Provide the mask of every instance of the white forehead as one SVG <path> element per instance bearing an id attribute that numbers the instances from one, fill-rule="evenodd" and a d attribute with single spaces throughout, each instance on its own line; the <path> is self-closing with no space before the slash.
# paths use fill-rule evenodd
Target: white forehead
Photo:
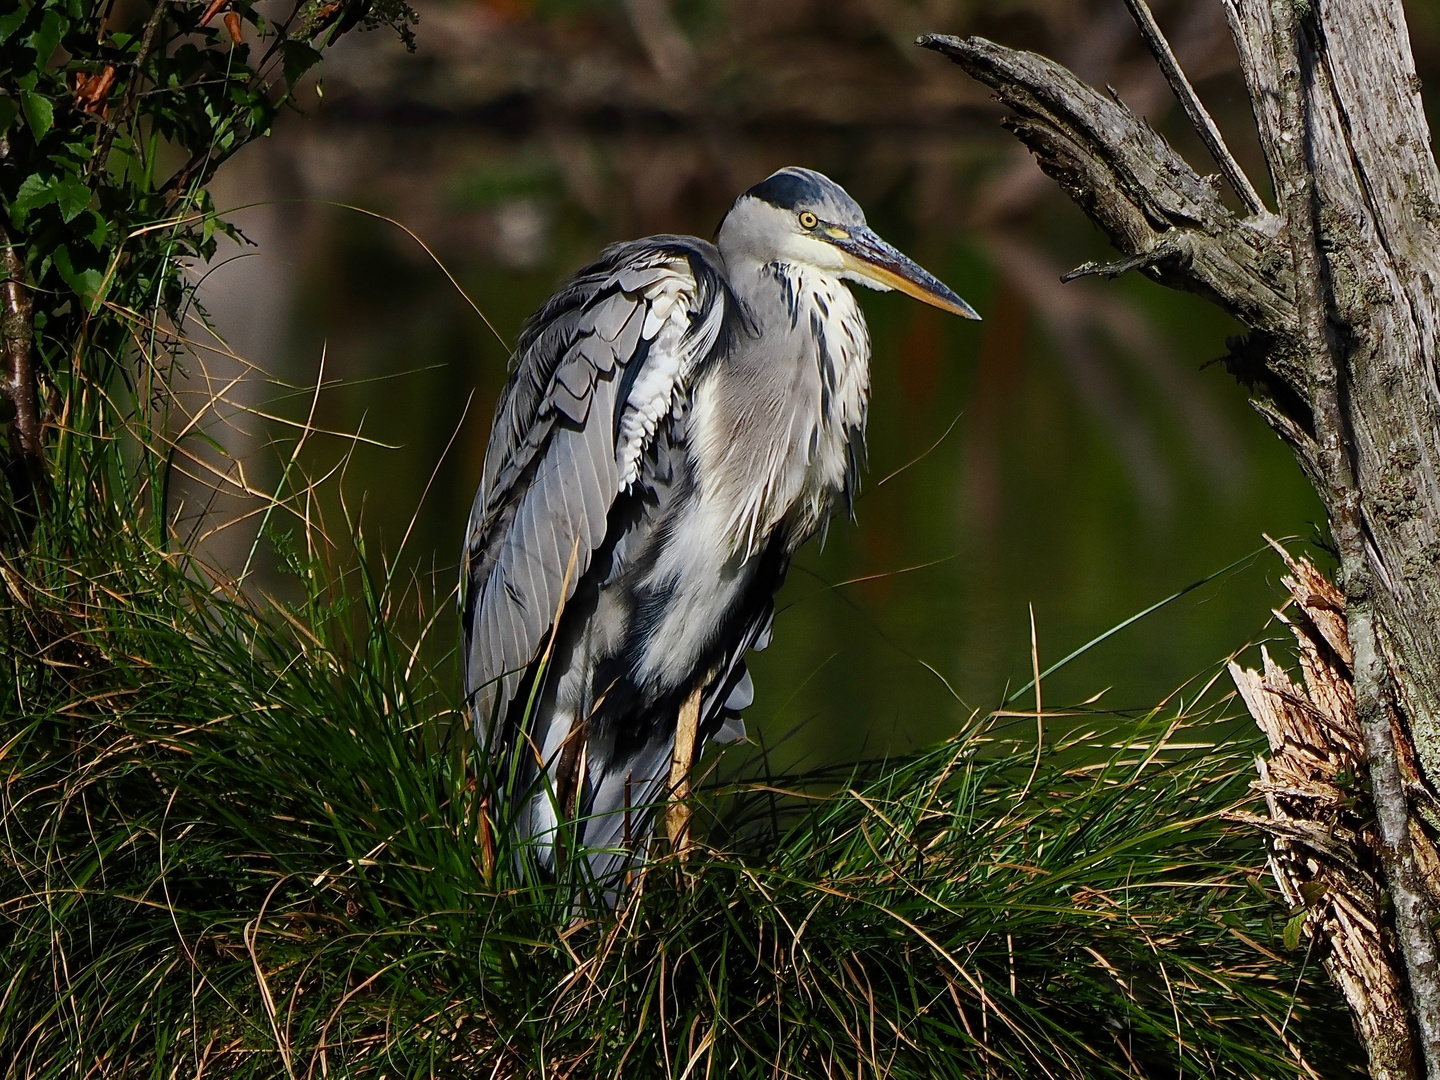
<path id="1" fill-rule="evenodd" d="M 842 255 L 836 247 L 810 235 L 799 220 L 799 211 L 780 208 L 748 193 L 739 199 L 723 221 L 717 239 L 717 245 L 728 264 L 741 257 L 765 263 L 777 260 L 789 261 L 837 272 L 843 267 Z"/>

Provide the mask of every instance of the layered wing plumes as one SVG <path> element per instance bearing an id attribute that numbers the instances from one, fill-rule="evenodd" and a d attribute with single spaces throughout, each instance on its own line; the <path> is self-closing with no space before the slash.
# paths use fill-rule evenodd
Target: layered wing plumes
<path id="1" fill-rule="evenodd" d="M 640 832 L 668 768 L 678 696 L 706 687 L 705 734 L 716 734 L 727 697 L 743 703 L 749 691 L 741 656 L 769 623 L 769 587 L 760 598 L 732 588 L 730 601 L 744 609 L 718 622 L 711 637 L 722 652 L 654 674 L 645 666 L 658 655 L 654 596 L 665 587 L 655 571 L 678 511 L 694 491 L 694 467 L 677 426 L 683 427 L 692 383 L 743 321 L 712 246 L 690 238 L 657 237 L 612 248 L 559 291 L 527 325 L 516 352 L 515 368 L 498 404 L 481 482 L 470 518 L 462 577 L 465 689 L 476 732 L 495 760 L 509 763 L 510 795 L 524 800 L 519 830 L 541 840 L 542 860 L 549 858 L 549 836 L 563 815 L 586 819 L 581 838 L 592 847 L 624 841 L 621 818 Z"/>
<path id="2" fill-rule="evenodd" d="M 483 736 L 493 715 L 505 713 L 529 664 L 536 658 L 562 600 L 574 593 L 606 531 L 607 517 L 617 495 L 638 478 L 641 456 L 650 445 L 660 416 L 667 415 L 697 368 L 715 349 L 726 312 L 725 291 L 711 248 L 689 238 L 661 238 L 615 246 L 553 296 L 522 332 L 513 372 L 498 402 L 480 486 L 471 513 L 463 559 L 461 605 L 466 627 L 466 695 Z"/>

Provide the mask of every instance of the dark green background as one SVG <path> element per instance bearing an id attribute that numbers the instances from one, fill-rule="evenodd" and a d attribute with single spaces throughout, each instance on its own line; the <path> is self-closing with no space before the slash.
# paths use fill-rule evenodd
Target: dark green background
<path id="1" fill-rule="evenodd" d="M 261 247 L 249 270 L 218 269 L 207 284 L 207 303 L 236 348 L 299 388 L 312 382 L 323 349 L 327 381 L 315 414 L 320 427 L 362 432 L 397 449 L 357 447 L 344 473 L 348 504 L 370 530 L 372 559 L 396 550 L 437 461 L 441 462 L 398 564 L 415 577 L 428 619 L 449 592 L 506 352 L 433 262 L 395 226 L 321 203 L 334 198 L 392 215 L 425 237 L 507 342 L 558 281 L 611 241 L 662 229 L 709 235 L 737 191 L 787 162 L 822 168 L 858 196 L 878 230 L 966 296 L 987 321 L 964 323 L 897 295 L 862 294 L 875 346 L 869 468 L 855 523 L 840 521 L 802 551 L 782 594 L 774 645 L 753 662 L 758 696 L 746 722 L 787 761 L 816 763 L 905 748 L 944 737 L 1030 678 L 1029 610 L 1033 604 L 1042 667 L 1149 604 L 1261 547 L 1262 535 L 1315 537 L 1320 506 L 1295 466 L 1216 359 L 1238 327 L 1212 307 L 1130 276 L 1113 283 L 1072 285 L 1070 322 L 1042 312 L 1007 260 L 1007 243 L 1020 240 L 1062 269 L 1111 254 L 1107 244 L 1049 184 L 1017 213 L 981 220 L 965 200 L 1012 164 L 1014 151 L 981 93 L 911 130 L 903 117 L 836 124 L 797 109 L 727 113 L 702 93 L 695 120 L 613 108 L 567 113 L 542 93 L 521 117 L 435 107 L 402 81 L 345 84 L 342 62 L 323 100 L 233 166 L 219 203 L 267 202 L 236 217 Z M 1143 710 L 1262 634 L 1280 597 L 1278 560 L 1268 552 L 1110 639 L 1044 683 L 1047 706 L 1074 704 L 1103 691 L 1106 707 Z M 1263 177 L 1238 80 L 1222 61 L 1200 85 L 1253 176 Z M 844 64 L 887 64 L 885 79 L 927 78 L 951 80 L 940 59 L 863 37 Z M 437 30 L 422 7 L 419 54 L 407 59 L 372 38 L 354 64 L 380 51 L 392 72 L 445 63 L 427 52 Z M 553 17 L 593 30 L 601 44 L 627 41 L 619 15 L 603 4 Z M 278 428 L 267 448 L 251 423 L 253 467 L 273 485 L 292 436 Z M 1015 43 L 1063 49 L 1059 31 L 1010 4 Z M 1165 101 L 1150 116 L 1203 172 L 1213 169 Z M 746 9 L 719 4 L 691 28 L 708 56 L 724 48 L 710 40 Z M 669 154 L 701 179 L 655 205 Z M 341 459 L 343 440 L 314 438 L 302 460 L 316 474 Z M 293 418 L 306 414 L 310 394 L 269 389 L 255 393 Z M 508 214 L 539 237 L 506 254 L 495 223 Z M 458 620 L 440 610 L 428 647 L 437 658 L 454 646 Z M 596 197 L 564 164 L 577 138 L 593 168 Z M 1423 68 L 1434 40 L 1434 12 L 1414 12 Z M 957 12 L 937 28 L 963 31 L 984 18 L 984 10 Z M 1076 23 L 1113 16 L 1108 5 L 1071 5 Z M 515 2 L 507 19 L 543 23 L 551 14 Z M 1110 305 L 1108 328 L 1084 321 L 1098 305 Z M 340 518 L 334 496 L 321 500 L 333 526 Z M 1132 42 L 1121 52 L 1133 66 L 1144 59 Z"/>

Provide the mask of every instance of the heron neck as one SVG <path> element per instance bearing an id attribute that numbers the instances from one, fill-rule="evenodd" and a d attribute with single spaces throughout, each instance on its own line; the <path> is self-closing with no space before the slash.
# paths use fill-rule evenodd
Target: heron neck
<path id="1" fill-rule="evenodd" d="M 823 311 L 832 305 L 829 299 L 843 296 L 844 301 L 852 301 L 851 294 L 836 274 L 810 266 L 779 259 L 765 259 L 744 256 L 727 260 L 727 268 L 733 292 L 744 304 L 761 333 L 779 331 L 785 323 L 791 331 L 808 324 L 812 310 L 818 306 Z"/>

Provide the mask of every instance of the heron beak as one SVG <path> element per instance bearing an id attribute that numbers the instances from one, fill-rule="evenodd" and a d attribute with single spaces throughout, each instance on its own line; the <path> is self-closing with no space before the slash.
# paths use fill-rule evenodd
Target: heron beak
<path id="1" fill-rule="evenodd" d="M 981 316 L 965 301 L 939 280 L 867 228 L 851 230 L 832 229 L 824 238 L 842 252 L 847 270 L 883 289 L 897 290 L 938 308 L 972 320 L 980 320 Z"/>

